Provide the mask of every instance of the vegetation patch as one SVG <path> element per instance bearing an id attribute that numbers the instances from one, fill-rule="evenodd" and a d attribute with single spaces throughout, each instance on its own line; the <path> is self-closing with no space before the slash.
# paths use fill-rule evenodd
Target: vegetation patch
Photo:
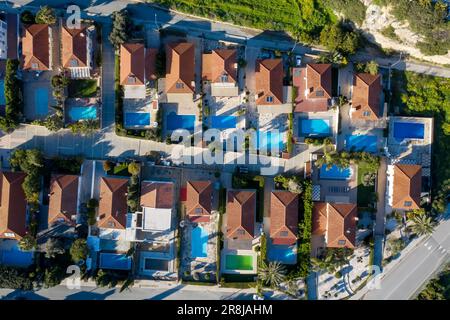
<path id="1" fill-rule="evenodd" d="M 98 88 L 97 84 L 97 80 L 93 79 L 82 79 L 78 80 L 70 80 L 68 84 L 68 94 L 69 98 L 84 98 L 95 97 L 97 94 Z"/>

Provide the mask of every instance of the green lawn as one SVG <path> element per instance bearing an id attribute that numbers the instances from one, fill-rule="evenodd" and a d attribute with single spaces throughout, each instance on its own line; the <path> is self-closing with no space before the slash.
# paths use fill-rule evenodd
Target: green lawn
<path id="1" fill-rule="evenodd" d="M 367 207 L 370 202 L 371 194 L 376 191 L 375 190 L 375 186 L 364 186 L 362 182 L 363 180 L 364 175 L 369 172 L 364 162 L 360 162 L 358 165 L 357 189 L 357 201 L 358 207 Z"/>
<path id="2" fill-rule="evenodd" d="M 97 93 L 97 80 L 89 79 L 84 79 L 80 80 L 70 80 L 68 87 L 68 94 L 70 98 L 82 98 L 95 97 Z"/>
<path id="3" fill-rule="evenodd" d="M 124 163 L 120 163 L 114 166 L 114 168 L 108 172 L 108 175 L 127 176 L 131 176 L 128 171 L 128 165 L 125 161 Z"/>

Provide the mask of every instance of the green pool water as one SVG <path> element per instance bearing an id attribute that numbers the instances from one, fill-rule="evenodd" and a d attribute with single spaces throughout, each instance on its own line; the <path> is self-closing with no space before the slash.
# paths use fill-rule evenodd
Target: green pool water
<path id="1" fill-rule="evenodd" d="M 227 255 L 226 258 L 226 269 L 229 270 L 253 270 L 253 258 L 252 256 L 244 255 Z"/>

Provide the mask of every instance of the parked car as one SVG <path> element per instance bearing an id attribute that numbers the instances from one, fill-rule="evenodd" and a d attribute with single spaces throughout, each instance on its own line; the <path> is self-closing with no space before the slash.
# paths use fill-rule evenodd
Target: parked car
<path id="1" fill-rule="evenodd" d="M 298 67 L 300 66 L 302 61 L 302 57 L 300 55 L 296 55 L 295 58 L 295 62 L 297 67 Z"/>

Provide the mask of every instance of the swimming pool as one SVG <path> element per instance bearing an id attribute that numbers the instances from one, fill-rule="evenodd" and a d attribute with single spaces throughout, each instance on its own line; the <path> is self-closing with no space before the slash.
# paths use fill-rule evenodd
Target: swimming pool
<path id="1" fill-rule="evenodd" d="M 13 248 L 12 250 L 8 250 L 0 251 L 0 264 L 9 266 L 22 267 L 26 267 L 30 266 L 33 262 L 34 258 L 34 253 L 32 252 L 26 251 L 22 251 L 17 248 Z"/>
<path id="2" fill-rule="evenodd" d="M 37 88 L 35 91 L 35 111 L 36 115 L 41 116 L 43 116 L 48 114 L 48 89 L 44 88 Z"/>
<path id="3" fill-rule="evenodd" d="M 253 256 L 245 255 L 226 255 L 226 269 L 229 270 L 253 270 Z"/>
<path id="4" fill-rule="evenodd" d="M 261 150 L 270 151 L 277 146 L 278 150 L 277 151 L 279 152 L 283 150 L 283 146 L 282 135 L 277 131 L 269 131 L 265 132 L 258 132 L 257 137 L 257 149 Z"/>
<path id="5" fill-rule="evenodd" d="M 326 164 L 324 164 L 320 169 L 320 178 L 322 179 L 337 180 L 347 180 L 351 178 L 352 174 L 352 169 L 349 167 L 342 169 L 335 165 L 333 165 L 328 169 Z"/>
<path id="6" fill-rule="evenodd" d="M 277 261 L 286 264 L 293 264 L 297 263 L 296 246 L 278 245 L 270 245 L 268 252 L 268 260 L 271 261 Z"/>
<path id="7" fill-rule="evenodd" d="M 234 116 L 212 116 L 210 117 L 211 121 L 211 128 L 220 129 L 236 128 L 236 117 Z"/>
<path id="8" fill-rule="evenodd" d="M 377 152 L 377 140 L 378 140 L 377 136 L 369 135 L 348 135 L 346 138 L 346 149 L 348 150 L 359 151 L 365 151 L 373 153 Z"/>
<path id="9" fill-rule="evenodd" d="M 299 136 L 304 137 L 320 136 L 321 137 L 328 136 L 331 134 L 330 125 L 330 121 L 325 119 L 299 119 Z"/>
<path id="10" fill-rule="evenodd" d="M 167 260 L 152 258 L 145 258 L 144 263 L 144 269 L 148 270 L 163 271 L 168 271 L 169 269 L 169 261 Z"/>
<path id="11" fill-rule="evenodd" d="M 69 115 L 72 121 L 86 120 L 91 119 L 96 119 L 97 117 L 97 110 L 96 106 L 87 106 L 83 107 L 79 106 L 73 106 L 75 107 L 70 107 L 69 111 Z"/>
<path id="12" fill-rule="evenodd" d="M 124 123 L 125 127 L 142 126 L 149 126 L 150 124 L 150 113 L 149 113 L 148 113 L 126 112 L 124 116 Z"/>
<path id="13" fill-rule="evenodd" d="M 167 130 L 171 130 L 169 131 L 180 129 L 185 129 L 190 131 L 194 130 L 195 119 L 195 115 L 176 115 L 178 114 L 172 112 L 166 116 L 167 126 Z"/>
<path id="14" fill-rule="evenodd" d="M 207 257 L 207 247 L 208 235 L 204 228 L 197 226 L 191 230 L 191 257 L 196 258 L 202 258 Z"/>
<path id="15" fill-rule="evenodd" d="M 132 262 L 131 257 L 127 257 L 125 254 L 105 253 L 100 253 L 100 268 L 110 269 L 121 270 L 130 270 Z"/>
<path id="16" fill-rule="evenodd" d="M 412 139 L 423 139 L 424 137 L 424 124 L 422 123 L 408 122 L 394 122 L 394 136 L 397 140 Z"/>

